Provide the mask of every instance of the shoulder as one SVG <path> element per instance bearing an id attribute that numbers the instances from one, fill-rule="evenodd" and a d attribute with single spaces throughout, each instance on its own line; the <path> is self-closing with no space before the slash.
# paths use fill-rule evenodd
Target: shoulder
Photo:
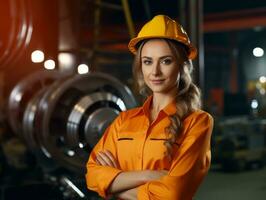
<path id="1" fill-rule="evenodd" d="M 184 120 L 184 133 L 191 132 L 191 131 L 197 135 L 199 135 L 205 133 L 210 133 L 212 132 L 213 124 L 213 117 L 208 113 L 202 110 L 198 110 L 188 115 Z"/>
<path id="2" fill-rule="evenodd" d="M 117 126 L 119 127 L 127 121 L 129 121 L 130 118 L 131 120 L 134 116 L 138 116 L 138 112 L 139 114 L 142 110 L 142 107 L 135 107 L 137 108 L 133 108 L 125 111 L 121 111 L 118 115 L 113 121 L 111 124 L 111 126 Z"/>
<path id="3" fill-rule="evenodd" d="M 184 119 L 184 123 L 193 123 L 198 122 L 213 123 L 213 117 L 207 112 L 202 110 L 198 110 L 196 111 L 195 111 L 191 113 Z"/>
<path id="4" fill-rule="evenodd" d="M 131 118 L 137 115 L 142 111 L 142 107 L 137 107 L 135 108 L 129 109 L 125 111 L 120 112 L 119 117 L 120 115 L 121 120 L 126 120 Z"/>

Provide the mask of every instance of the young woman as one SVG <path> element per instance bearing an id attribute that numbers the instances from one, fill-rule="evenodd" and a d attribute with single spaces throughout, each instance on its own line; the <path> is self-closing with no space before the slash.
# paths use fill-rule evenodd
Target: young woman
<path id="1" fill-rule="evenodd" d="M 177 22 L 164 15 L 158 15 L 144 25 L 137 37 L 131 40 L 129 44 L 130 51 L 136 55 L 133 70 L 140 93 L 149 95 L 143 106 L 123 112 L 115 119 L 93 150 L 88 161 L 86 179 L 88 188 L 96 192 L 103 197 L 115 196 L 119 199 L 162 200 L 191 200 L 209 168 L 211 156 L 210 147 L 210 141 L 213 123 L 212 117 L 200 109 L 200 92 L 191 79 L 192 64 L 191 59 L 195 58 L 197 52 L 190 42 L 186 33 Z"/>

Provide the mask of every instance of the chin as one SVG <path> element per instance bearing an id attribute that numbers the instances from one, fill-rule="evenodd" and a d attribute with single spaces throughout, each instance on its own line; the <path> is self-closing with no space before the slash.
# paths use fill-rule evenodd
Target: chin
<path id="1" fill-rule="evenodd" d="M 155 93 L 167 94 L 172 92 L 173 89 L 177 89 L 174 87 L 175 88 L 171 87 L 149 87 L 152 92 Z"/>
<path id="2" fill-rule="evenodd" d="M 150 88 L 153 93 L 167 93 L 167 89 L 165 88 Z"/>

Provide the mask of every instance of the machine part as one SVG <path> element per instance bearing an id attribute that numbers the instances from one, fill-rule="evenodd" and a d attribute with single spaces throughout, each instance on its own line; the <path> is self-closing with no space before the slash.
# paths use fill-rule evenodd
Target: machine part
<path id="1" fill-rule="evenodd" d="M 59 181 L 60 183 L 64 188 L 64 190 L 63 195 L 67 197 L 67 198 L 72 197 L 72 199 L 75 198 L 81 199 L 85 199 L 85 195 L 84 192 L 81 191 L 69 178 L 65 177 L 61 177 Z"/>
<path id="2" fill-rule="evenodd" d="M 123 101 L 115 95 L 111 93 L 105 92 L 97 92 L 86 96 L 82 97 L 78 103 L 74 107 L 72 111 L 69 116 L 67 126 L 67 134 L 68 144 L 74 147 L 80 145 L 78 146 L 82 147 L 84 142 L 88 142 L 92 148 L 96 144 L 100 137 L 99 133 L 103 133 L 107 127 L 119 113 L 119 111 L 123 111 L 127 109 Z M 82 118 L 84 115 L 89 116 L 86 121 Z M 79 130 L 82 131 L 82 135 L 81 135 L 79 134 Z M 107 107 L 103 107 L 105 103 Z M 81 136 L 85 134 L 84 138 Z M 102 105 L 96 105 L 100 103 Z"/>
<path id="3" fill-rule="evenodd" d="M 85 169 L 85 165 L 91 150 L 103 133 L 106 127 L 112 122 L 119 112 L 136 106 L 135 99 L 130 90 L 116 79 L 108 75 L 99 73 L 93 73 L 95 74 L 78 75 L 62 81 L 58 81 L 53 84 L 46 90 L 39 103 L 36 115 L 36 126 L 35 128 L 38 144 L 46 156 L 54 159 L 64 167 L 79 173 L 84 173 Z"/>
<path id="4" fill-rule="evenodd" d="M 9 97 L 8 104 L 8 119 L 12 129 L 18 136 L 23 137 L 21 134 L 22 134 L 22 124 L 24 112 L 28 103 L 35 93 L 47 87 L 56 80 L 63 77 L 62 73 L 57 72 L 53 71 L 54 72 L 46 71 L 38 71 L 32 74 L 31 74 L 16 85 L 12 91 Z"/>
<path id="5" fill-rule="evenodd" d="M 30 100 L 25 110 L 23 117 L 23 128 L 22 133 L 24 141 L 34 155 L 36 159 L 38 165 L 42 168 L 44 172 L 49 172 L 47 173 L 54 171 L 58 166 L 55 160 L 53 160 L 44 155 L 42 150 L 40 148 L 40 144 L 37 136 L 39 133 L 35 127 L 37 126 L 36 124 L 40 123 L 37 119 L 38 119 L 37 115 L 41 112 L 38 112 L 40 99 L 41 99 L 47 88 L 43 88 L 35 94 Z"/>
<path id="6" fill-rule="evenodd" d="M 265 142 L 266 134 L 264 126 L 265 126 L 265 121 L 262 119 L 254 119 L 245 116 L 241 117 L 235 117 L 222 119 L 218 120 L 214 129 L 213 140 L 213 156 L 216 161 L 221 164 L 223 170 L 228 171 L 241 171 L 250 168 L 258 168 L 263 166 L 265 162 L 265 155 L 266 149 Z"/>
<path id="7" fill-rule="evenodd" d="M 30 1 L 26 0 L 22 0 L 20 1 L 1 1 L 1 6 L 0 10 L 4 17 L 0 18 L 0 22 L 3 28 L 1 30 L 1 38 L 0 61 L 0 69 L 2 69 L 13 64 L 22 56 L 30 42 L 32 37 L 32 33 L 33 27 L 32 22 L 33 22 L 32 18 L 33 12 L 32 14 L 32 9 Z"/>
<path id="8" fill-rule="evenodd" d="M 29 148 L 34 151 L 37 149 L 39 149 L 39 145 L 38 143 L 37 136 L 35 136 L 39 133 L 36 133 L 35 128 L 37 122 L 35 121 L 38 108 L 39 102 L 42 96 L 46 90 L 45 89 L 47 88 L 44 88 L 39 91 L 32 97 L 28 103 L 24 112 L 22 125 L 23 129 L 22 134 L 23 134 L 23 138 Z"/>

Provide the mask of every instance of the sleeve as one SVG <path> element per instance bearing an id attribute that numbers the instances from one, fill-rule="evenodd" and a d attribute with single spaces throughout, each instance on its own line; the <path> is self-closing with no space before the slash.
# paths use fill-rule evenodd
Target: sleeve
<path id="1" fill-rule="evenodd" d="M 168 175 L 165 176 L 158 180 L 149 182 L 143 185 L 138 188 L 138 199 L 145 200 L 162 200 L 160 199 L 169 200 L 191 200 L 204 177 L 207 173 L 210 166 L 211 153 L 210 150 L 210 142 L 213 125 L 213 118 L 208 114 L 203 112 L 193 118 L 187 130 L 184 130 L 185 137 L 179 148 L 174 156 Z"/>
<path id="2" fill-rule="evenodd" d="M 96 156 L 98 152 L 106 149 L 110 151 L 116 158 L 117 156 L 116 145 L 117 135 L 121 122 L 121 113 L 114 121 L 106 130 L 102 137 L 97 144 L 96 144 L 91 153 L 88 161 L 86 165 L 87 170 L 86 177 L 87 188 L 96 192 L 105 199 L 107 196 L 107 192 L 106 192 L 109 186 L 117 175 L 122 171 L 119 169 L 107 166 L 102 166 L 97 164 L 95 160 L 96 160 Z"/>

